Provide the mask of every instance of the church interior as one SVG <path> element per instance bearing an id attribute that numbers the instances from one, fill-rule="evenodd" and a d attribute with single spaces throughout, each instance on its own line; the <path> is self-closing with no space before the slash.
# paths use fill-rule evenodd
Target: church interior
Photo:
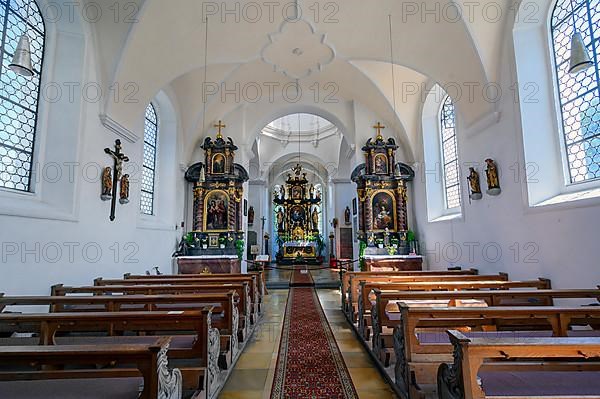
<path id="1" fill-rule="evenodd" d="M 600 398 L 600 249 L 596 234 L 600 219 L 600 1 L 596 0 L 369 0 L 210 1 L 206 0 L 0 0 L 2 66 L 0 83 L 0 399 L 367 399 Z"/>

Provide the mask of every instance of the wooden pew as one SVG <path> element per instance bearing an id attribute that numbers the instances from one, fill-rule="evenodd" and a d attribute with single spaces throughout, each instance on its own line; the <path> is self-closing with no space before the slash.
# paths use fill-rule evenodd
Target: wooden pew
<path id="1" fill-rule="evenodd" d="M 392 357 L 393 345 L 391 341 L 391 333 L 394 327 L 398 325 L 401 318 L 399 304 L 404 303 L 410 306 L 445 307 L 481 306 L 553 306 L 556 299 L 571 299 L 575 300 L 594 299 L 593 304 L 598 305 L 600 300 L 600 289 L 528 290 L 495 290 L 461 291 L 382 291 L 378 289 L 374 289 L 369 297 L 375 296 L 375 303 L 371 311 L 371 321 L 373 333 L 372 344 L 372 350 L 387 368 Z M 387 332 L 391 332 L 388 337 Z"/>
<path id="2" fill-rule="evenodd" d="M 349 314 L 348 303 L 352 303 L 357 294 L 358 286 L 358 282 L 362 277 L 391 276 L 418 276 L 437 275 L 441 276 L 464 275 L 474 275 L 478 274 L 478 269 L 468 269 L 464 270 L 458 269 L 448 269 L 450 270 L 432 271 L 409 271 L 387 272 L 344 272 L 342 276 L 342 310 L 347 314 Z"/>
<path id="3" fill-rule="evenodd" d="M 226 370 L 235 360 L 239 351 L 239 313 L 236 303 L 238 296 L 233 290 L 214 294 L 168 295 L 131 295 L 55 296 L 46 297 L 42 296 L 5 296 L 0 298 L 0 305 L 25 307 L 30 306 L 47 306 L 52 313 L 69 312 L 105 312 L 136 311 L 173 311 L 198 310 L 208 306 L 214 306 L 219 312 L 212 311 L 212 326 L 219 329 L 221 337 L 221 358 L 220 365 Z"/>
<path id="4" fill-rule="evenodd" d="M 51 296 L 61 296 L 87 294 L 85 295 L 113 295 L 117 294 L 132 295 L 190 295 L 214 293 L 215 294 L 233 291 L 237 294 L 237 307 L 239 311 L 238 325 L 239 329 L 238 339 L 243 342 L 250 332 L 250 326 L 252 317 L 252 308 L 249 293 L 249 286 L 247 282 L 240 284 L 207 284 L 186 286 L 160 285 L 139 285 L 117 286 L 113 285 L 99 286 L 93 286 L 71 287 L 60 284 L 52 286 L 51 291 Z M 51 307 L 50 311 L 55 311 Z"/>
<path id="5" fill-rule="evenodd" d="M 182 374 L 177 368 L 169 372 L 167 354 L 170 339 L 162 338 L 151 344 L 73 345 L 56 347 L 24 346 L 0 347 L 0 397 L 15 399 L 26 399 L 32 396 L 52 398 L 61 398 L 65 395 L 78 395 L 82 397 L 103 399 L 111 396 L 107 391 L 118 393 L 120 397 L 129 392 L 131 398 L 150 399 L 182 399 Z M 96 364 L 128 365 L 128 368 L 107 368 L 97 369 Z M 143 389 L 140 394 L 140 376 L 142 377 Z M 62 380 L 57 385 L 56 380 Z M 132 364 L 136 368 L 129 368 Z M 55 383 L 48 383 L 54 379 Z M 53 369 L 44 369 L 48 366 Z M 80 391 L 85 387 L 85 392 Z"/>
<path id="6" fill-rule="evenodd" d="M 174 278 L 202 278 L 206 277 L 206 274 L 187 274 L 165 275 L 135 275 L 130 273 L 126 273 L 123 277 L 125 279 L 139 279 Z M 230 276 L 235 276 L 233 277 L 252 275 L 256 276 L 258 281 L 260 297 L 262 298 L 266 293 L 266 283 L 263 271 L 253 271 L 251 272 L 235 274 L 227 274 Z M 216 276 L 213 274 L 209 274 L 208 276 Z"/>
<path id="7" fill-rule="evenodd" d="M 361 282 L 376 283 L 397 283 L 420 282 L 441 282 L 464 281 L 508 281 L 508 275 L 505 273 L 499 273 L 494 275 L 475 275 L 471 274 L 463 275 L 455 275 L 434 274 L 415 276 L 381 275 L 371 276 L 358 276 L 351 278 L 349 288 L 351 291 L 348 297 L 348 310 L 352 310 L 351 320 L 356 321 L 358 306 L 358 299 L 360 295 Z"/>
<path id="8" fill-rule="evenodd" d="M 367 329 L 371 322 L 370 315 L 372 304 L 369 294 L 375 289 L 390 291 L 443 291 L 466 290 L 491 290 L 523 288 L 540 289 L 551 289 L 551 282 L 547 279 L 539 278 L 538 280 L 524 281 L 451 281 L 446 282 L 436 281 L 406 282 L 400 282 L 396 283 L 384 282 L 380 283 L 364 281 L 360 281 L 358 304 L 358 326 L 359 334 L 367 341 L 370 336 L 370 330 Z"/>
<path id="9" fill-rule="evenodd" d="M 437 396 L 442 399 L 481 399 L 490 397 L 531 398 L 598 398 L 600 391 L 600 338 L 522 338 L 517 342 L 513 339 L 468 338 L 457 330 L 447 332 L 454 347 L 453 365 L 443 364 L 439 367 L 437 378 Z"/>
<path id="10" fill-rule="evenodd" d="M 600 307 L 595 306 L 581 307 L 498 307 L 476 308 L 417 308 L 401 304 L 401 316 L 399 325 L 394 328 L 393 336 L 396 359 L 394 370 L 396 385 L 405 396 L 412 398 L 422 398 L 426 392 L 433 390 L 436 382 L 435 376 L 440 363 L 452 361 L 452 346 L 444 331 L 451 329 L 461 329 L 469 334 L 509 338 L 516 342 L 525 337 L 542 337 L 547 336 L 564 337 L 579 333 L 597 336 L 600 325 Z M 572 325 L 596 327 L 595 331 L 584 332 L 568 331 Z M 503 331 L 494 331 L 501 320 Z"/>
<path id="11" fill-rule="evenodd" d="M 158 276 L 148 276 L 148 278 L 138 279 L 129 278 L 125 279 L 108 279 L 98 278 L 94 280 L 94 285 L 98 286 L 117 285 L 121 286 L 132 285 L 194 285 L 200 284 L 204 285 L 213 284 L 238 284 L 246 282 L 250 285 L 250 297 L 253 309 L 252 314 L 252 323 L 256 322 L 260 313 L 261 291 L 258 282 L 258 278 L 256 274 L 246 275 L 211 274 L 207 275 L 198 275 L 201 277 L 184 278 L 178 277 L 174 278 Z"/>
<path id="12" fill-rule="evenodd" d="M 97 345 L 121 343 L 130 344 L 154 342 L 156 336 L 171 336 L 172 340 L 167 355 L 182 372 L 185 389 L 199 389 L 206 393 L 208 398 L 214 397 L 223 383 L 218 363 L 220 348 L 220 335 L 218 329 L 212 327 L 211 322 L 213 308 L 207 307 L 199 311 L 153 312 L 94 312 L 72 313 L 16 314 L 0 313 L 0 332 L 36 333 L 39 345 L 69 345 L 92 344 Z M 10 339 L 1 341 L 4 345 L 19 346 L 25 338 Z M 125 336 L 131 333 L 146 336 Z M 85 333 L 85 336 L 76 336 L 75 333 Z M 70 335 L 58 337 L 57 333 Z"/>

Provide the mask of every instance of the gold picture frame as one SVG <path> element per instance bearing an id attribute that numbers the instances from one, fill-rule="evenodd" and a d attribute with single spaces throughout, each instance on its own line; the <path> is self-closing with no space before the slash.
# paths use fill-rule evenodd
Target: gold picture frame
<path id="1" fill-rule="evenodd" d="M 212 171 L 211 169 L 212 174 L 221 175 L 225 174 L 226 166 L 226 158 L 224 154 L 220 152 L 218 152 L 213 155 L 211 159 Z"/>
<path id="2" fill-rule="evenodd" d="M 223 190 L 211 190 L 206 194 L 204 202 L 203 225 L 204 231 L 209 232 L 227 232 L 229 224 L 229 212 L 228 212 L 230 200 L 229 194 Z"/>
<path id="3" fill-rule="evenodd" d="M 370 197 L 370 203 L 372 211 L 372 216 L 373 232 L 381 232 L 385 231 L 387 226 L 389 231 L 397 232 L 396 198 L 393 191 L 389 190 L 375 190 Z M 383 195 L 387 196 L 389 200 L 383 201 Z M 390 202 L 391 204 L 391 210 L 388 210 Z M 391 218 L 392 219 L 386 222 L 387 218 Z"/>

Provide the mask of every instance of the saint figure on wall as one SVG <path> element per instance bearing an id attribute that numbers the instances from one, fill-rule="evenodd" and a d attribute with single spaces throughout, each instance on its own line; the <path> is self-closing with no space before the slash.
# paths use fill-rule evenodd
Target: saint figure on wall
<path id="1" fill-rule="evenodd" d="M 319 217 L 317 207 L 314 207 L 313 210 L 311 217 L 313 230 L 315 231 L 319 231 Z"/>
<path id="2" fill-rule="evenodd" d="M 277 225 L 278 231 L 284 231 L 284 215 L 283 208 L 279 208 L 279 209 L 277 213 Z"/>
<path id="3" fill-rule="evenodd" d="M 373 217 L 373 225 L 375 230 L 383 230 L 387 229 L 391 230 L 395 230 L 394 221 L 394 202 L 392 196 L 386 192 L 379 192 L 374 196 L 372 201 Z"/>
<path id="4" fill-rule="evenodd" d="M 229 201 L 229 197 L 225 192 L 218 190 L 209 193 L 206 198 L 206 211 L 205 215 L 206 221 L 206 230 L 228 230 L 228 215 L 227 213 Z"/>

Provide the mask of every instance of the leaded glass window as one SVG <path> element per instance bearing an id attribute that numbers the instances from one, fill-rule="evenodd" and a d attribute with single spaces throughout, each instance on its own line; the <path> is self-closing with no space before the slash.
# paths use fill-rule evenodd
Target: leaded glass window
<path id="1" fill-rule="evenodd" d="M 568 170 L 568 182 L 573 183 L 580 183 L 600 178 L 600 93 L 598 63 L 600 28 L 600 2 L 585 0 L 559 0 L 554 9 L 551 22 L 551 30 L 555 61 L 560 114 L 559 120 L 562 125 L 566 165 Z M 595 66 L 584 71 L 574 74 L 569 74 L 570 41 L 574 32 L 573 28 L 574 24 L 582 37 Z"/>
<path id="2" fill-rule="evenodd" d="M 32 191 L 31 180 L 39 98 L 45 40 L 45 28 L 43 19 L 35 0 L 0 0 L 0 15 L 2 28 L 1 37 L 2 65 L 0 72 L 0 187 L 22 191 Z M 31 42 L 32 63 L 35 73 L 34 77 L 25 77 L 17 74 L 8 68 L 20 38 L 26 31 Z"/>
<path id="3" fill-rule="evenodd" d="M 445 204 L 447 209 L 453 209 L 459 207 L 461 203 L 460 193 L 459 167 L 456 134 L 456 128 L 455 107 L 450 97 L 446 96 L 441 108 L 440 119 L 440 127 L 441 135 L 440 139 L 442 156 L 442 167 L 445 198 Z"/>
<path id="4" fill-rule="evenodd" d="M 143 214 L 154 215 L 154 200 L 156 156 L 157 145 L 158 125 L 158 118 L 154 107 L 151 103 L 146 109 L 145 116 L 144 139 L 143 169 L 142 172 L 141 197 L 140 207 Z"/>

